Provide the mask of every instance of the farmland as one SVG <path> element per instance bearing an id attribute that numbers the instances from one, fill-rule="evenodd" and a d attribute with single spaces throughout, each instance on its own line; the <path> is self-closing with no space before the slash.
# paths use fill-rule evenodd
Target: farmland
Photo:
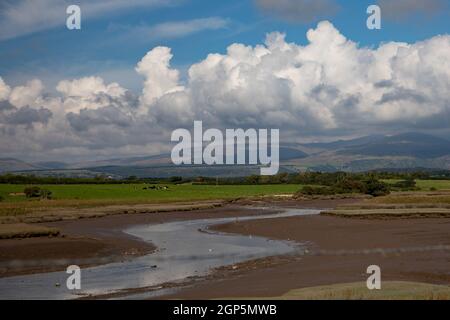
<path id="1" fill-rule="evenodd" d="M 40 185 L 41 188 L 51 190 L 54 200 L 107 200 L 116 201 L 121 200 L 125 201 L 150 202 L 165 202 L 174 201 L 197 200 L 226 199 L 251 196 L 293 193 L 300 189 L 300 185 L 221 185 L 217 186 L 205 185 L 194 185 L 190 184 L 180 185 L 166 185 L 162 186 L 158 189 L 151 189 L 152 186 L 141 184 L 115 184 L 107 185 L 104 184 L 100 185 Z M 4 202 L 22 202 L 27 200 L 24 195 L 19 194 L 28 186 L 24 185 L 0 185 L 0 195 L 4 197 Z M 12 195 L 15 193 L 19 195 Z"/>
<path id="2" fill-rule="evenodd" d="M 0 204 L 0 215 L 19 215 L 37 210 L 44 210 L 54 208 L 69 208 L 78 209 L 92 207 L 116 205 L 129 205 L 163 203 L 188 202 L 207 200 L 224 200 L 255 196 L 285 194 L 292 194 L 300 189 L 301 185 L 290 185 L 286 184 L 274 185 L 195 185 L 191 184 L 173 185 L 124 184 L 101 184 L 95 185 L 91 184 L 77 185 L 39 185 L 40 188 L 52 191 L 52 200 L 27 199 L 23 192 L 27 185 L 13 184 L 0 184 L 0 196 L 4 199 Z"/>
<path id="3" fill-rule="evenodd" d="M 299 184 L 266 184 L 244 185 L 208 185 L 187 183 L 183 184 L 155 184 L 139 183 L 119 184 L 40 184 L 35 186 L 51 191 L 51 200 L 42 200 L 38 198 L 27 198 L 24 193 L 24 189 L 30 186 L 25 184 L 0 184 L 0 215 L 16 216 L 35 211 L 44 211 L 48 209 L 61 208 L 77 209 L 115 205 L 130 205 L 187 202 L 210 200 L 226 200 L 249 197 L 293 194 L 304 187 Z M 431 189 L 440 190 L 450 189 L 450 180 L 415 180 L 420 190 L 427 191 Z M 406 199 L 415 202 L 429 202 L 431 198 L 421 199 L 415 199 L 416 195 L 420 198 L 419 193 L 414 192 Z M 386 183 L 394 184 L 398 180 L 385 180 Z M 391 197 L 382 197 L 385 202 L 391 201 Z M 394 201 L 399 201 L 396 196 Z"/>

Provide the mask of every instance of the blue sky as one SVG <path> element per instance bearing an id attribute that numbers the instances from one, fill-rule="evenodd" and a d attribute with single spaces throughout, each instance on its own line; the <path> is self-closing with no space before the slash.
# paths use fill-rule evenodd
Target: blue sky
<path id="1" fill-rule="evenodd" d="M 381 42 L 396 41 L 414 42 L 440 34 L 446 34 L 450 29 L 448 10 L 435 10 L 423 15 L 412 12 L 409 16 L 396 19 L 382 17 L 382 30 L 370 31 L 365 26 L 367 17 L 366 8 L 377 0 L 345 0 L 336 1 L 339 7 L 337 11 L 307 22 L 286 20 L 279 16 L 274 16 L 260 8 L 255 1 L 216 1 L 186 0 L 173 2 L 168 5 L 140 6 L 107 11 L 103 14 L 98 12 L 93 17 L 82 18 L 82 31 L 70 31 L 65 28 L 65 13 L 61 12 L 61 23 L 37 32 L 26 32 L 15 37 L 0 41 L 0 74 L 7 83 L 17 85 L 33 77 L 38 77 L 51 87 L 62 78 L 75 78 L 91 75 L 100 75 L 108 81 L 118 81 L 124 86 L 134 91 L 139 91 L 142 81 L 134 71 L 135 64 L 153 47 L 163 45 L 172 48 L 173 56 L 172 65 L 183 71 L 191 64 L 205 58 L 211 52 L 224 53 L 228 45 L 235 43 L 254 45 L 262 43 L 267 33 L 274 31 L 287 33 L 287 41 L 302 44 L 306 43 L 305 31 L 317 25 L 318 20 L 326 19 L 331 21 L 342 34 L 363 46 L 377 47 Z M 144 25 L 149 32 L 154 27 L 163 24 L 187 22 L 200 20 L 198 29 L 183 34 L 173 35 L 133 34 L 132 29 Z M 215 27 L 200 26 L 208 20 L 219 22 Z M 82 15 L 84 8 L 81 2 Z"/>

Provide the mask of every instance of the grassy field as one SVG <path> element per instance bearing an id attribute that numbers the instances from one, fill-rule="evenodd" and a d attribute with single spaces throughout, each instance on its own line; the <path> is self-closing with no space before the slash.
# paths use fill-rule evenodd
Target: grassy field
<path id="1" fill-rule="evenodd" d="M 4 199 L 0 204 L 0 216 L 5 215 L 11 216 L 20 215 L 36 211 L 62 207 L 67 208 L 83 208 L 114 205 L 128 205 L 181 202 L 185 201 L 216 200 L 223 200 L 265 195 L 292 194 L 299 190 L 302 186 L 298 185 L 194 185 L 189 184 L 181 185 L 168 185 L 166 190 L 148 189 L 152 185 L 137 184 L 59 185 L 39 185 L 39 187 L 50 190 L 53 195 L 52 200 L 27 199 L 22 193 L 27 185 L 0 184 L 0 196 Z"/>
<path id="2" fill-rule="evenodd" d="M 232 198 L 265 195 L 284 194 L 291 194 L 301 189 L 302 185 L 221 185 L 217 186 L 213 185 L 193 185 L 189 184 L 179 185 L 167 185 L 168 190 L 143 189 L 151 185 L 141 184 L 104 184 L 92 185 L 86 184 L 84 185 L 39 185 L 39 187 L 52 191 L 54 200 L 97 200 L 149 202 L 162 202 L 194 200 L 230 199 Z M 3 203 L 30 201 L 23 195 L 11 195 L 15 193 L 21 193 L 28 185 L 4 184 L 0 184 L 0 196 L 4 198 Z M 417 186 L 423 190 L 428 190 L 433 187 L 439 190 L 450 189 L 450 180 L 416 180 Z M 399 180 L 384 180 L 388 183 L 394 183 Z"/>
<path id="3" fill-rule="evenodd" d="M 115 200 L 150 201 L 150 202 L 159 201 L 207 200 L 214 199 L 226 199 L 242 197 L 263 195 L 286 194 L 294 193 L 299 190 L 301 186 L 297 185 L 221 185 L 218 186 L 196 185 L 187 184 L 185 185 L 167 185 L 167 190 L 143 189 L 151 185 L 137 184 L 100 184 L 98 185 L 40 185 L 39 187 L 52 191 L 54 200 Z M 16 202 L 31 201 L 22 195 L 11 195 L 14 193 L 21 193 L 28 186 L 24 185 L 0 184 L 0 195 L 4 198 L 4 202 Z"/>
<path id="4" fill-rule="evenodd" d="M 214 200 L 224 200 L 265 195 L 292 194 L 300 190 L 303 186 L 286 184 L 274 185 L 194 185 L 190 184 L 178 185 L 167 185 L 167 189 L 150 189 L 151 185 L 143 184 L 112 184 L 56 185 L 38 185 L 42 188 L 50 190 L 53 196 L 52 200 L 28 199 L 22 194 L 27 185 L 5 184 L 0 184 L 0 197 L 4 200 L 0 201 L 0 216 L 16 216 L 37 211 L 43 211 L 54 208 L 72 208 L 76 209 L 114 205 L 131 205 L 161 203 L 171 203 L 187 201 Z M 429 197 L 422 197 L 419 192 L 401 197 L 382 197 L 384 203 L 412 203 L 435 202 Z M 418 180 L 417 185 L 425 190 L 432 187 L 443 190 L 450 189 L 450 181 L 440 180 Z M 450 203 L 449 196 L 439 197 L 439 202 Z M 392 184 L 396 180 L 389 180 Z M 379 200 L 373 198 L 374 202 Z"/>

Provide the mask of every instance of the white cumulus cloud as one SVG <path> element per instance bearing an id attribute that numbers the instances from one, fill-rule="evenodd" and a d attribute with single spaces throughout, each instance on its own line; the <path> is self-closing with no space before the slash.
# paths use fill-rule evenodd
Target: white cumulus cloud
<path id="1" fill-rule="evenodd" d="M 143 93 L 141 99 L 144 104 L 151 104 L 164 95 L 176 91 L 183 90 L 183 87 L 179 85 L 179 71 L 171 68 L 170 63 L 172 56 L 170 48 L 164 47 L 156 47 L 147 53 L 138 64 L 136 68 L 137 72 L 145 77 Z"/>
<path id="2" fill-rule="evenodd" d="M 161 123 L 177 125 L 176 120 L 178 113 L 180 123 L 186 122 L 185 115 L 192 115 L 192 120 L 197 119 L 227 125 L 283 127 L 306 132 L 310 131 L 316 133 L 331 130 L 355 131 L 364 126 L 382 126 L 386 124 L 397 123 L 399 127 L 418 124 L 422 121 L 448 111 L 450 86 L 450 61 L 446 58 L 450 53 L 450 35 L 439 36 L 412 44 L 391 42 L 383 44 L 376 49 L 360 47 L 340 33 L 330 22 L 325 21 L 307 32 L 308 44 L 304 46 L 286 42 L 284 35 L 279 33 L 269 34 L 265 43 L 254 47 L 237 44 L 229 45 L 226 54 L 210 54 L 202 61 L 190 67 L 187 82 L 181 88 L 177 71 L 170 68 L 170 49 L 158 47 L 149 52 L 137 68 L 146 78 L 142 102 L 148 106 L 151 114 Z"/>
<path id="3" fill-rule="evenodd" d="M 13 88 L 9 96 L 9 100 L 11 104 L 17 107 L 23 107 L 29 105 L 34 105 L 39 97 L 41 97 L 44 87 L 43 83 L 38 79 L 33 79 L 23 86 L 18 86 Z"/>
<path id="4" fill-rule="evenodd" d="M 3 79 L 0 76 L 0 101 L 7 100 L 9 96 L 10 90 L 11 90 L 9 86 L 5 83 Z"/>

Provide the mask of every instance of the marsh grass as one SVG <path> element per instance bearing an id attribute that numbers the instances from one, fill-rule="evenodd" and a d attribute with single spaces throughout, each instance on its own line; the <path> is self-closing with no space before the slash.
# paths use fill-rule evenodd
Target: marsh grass
<path id="1" fill-rule="evenodd" d="M 372 218 L 407 217 L 407 218 L 440 217 L 450 217 L 450 192 L 444 191 L 437 192 L 403 192 L 393 193 L 387 196 L 369 199 L 355 204 L 340 206 L 333 210 L 322 212 L 325 215 L 333 215 L 345 217 Z"/>
<path id="2" fill-rule="evenodd" d="M 450 209 L 442 208 L 411 208 L 409 209 L 362 209 L 346 210 L 338 209 L 330 211 L 325 211 L 321 213 L 324 215 L 335 215 L 345 217 L 363 217 L 367 218 L 376 217 L 417 217 L 450 217 Z"/>
<path id="3" fill-rule="evenodd" d="M 348 283 L 297 289 L 292 290 L 278 297 L 262 298 L 242 298 L 244 299 L 291 300 L 450 300 L 450 287 L 443 285 L 436 285 L 423 283 L 396 281 L 383 281 L 381 290 L 368 290 L 365 282 Z"/>
<path id="4" fill-rule="evenodd" d="M 207 200 L 209 201 L 187 202 L 147 204 L 119 205 L 112 205 L 100 207 L 74 208 L 63 208 L 59 207 L 55 208 L 49 208 L 30 211 L 24 214 L 14 216 L 10 215 L 0 216 L 0 224 L 29 223 L 56 222 L 55 221 L 82 219 L 89 218 L 97 218 L 111 215 L 124 214 L 147 213 L 153 213 L 175 211 L 188 211 L 204 209 L 211 209 L 223 205 L 224 201 L 217 201 Z"/>
<path id="5" fill-rule="evenodd" d="M 50 228 L 45 226 L 39 225 L 33 225 L 21 223 L 17 224 L 0 224 L 0 239 L 25 238 L 35 237 L 50 236 L 59 236 L 59 230 L 55 228 Z"/>
<path id="6" fill-rule="evenodd" d="M 411 300 L 446 300 L 450 299 L 450 286 L 434 285 L 422 283 L 404 282 L 394 282 L 383 282 L 381 290 L 368 290 L 365 283 L 359 283 L 339 284 L 335 285 L 300 289 L 290 291 L 281 297 L 281 299 L 319 300 L 321 299 L 334 300 Z"/>
<path id="7" fill-rule="evenodd" d="M 426 204 L 430 205 L 445 204 L 450 204 L 450 192 L 444 194 L 426 194 L 422 193 L 412 194 L 394 194 L 384 197 L 378 199 L 374 199 L 369 202 L 373 203 L 394 204 Z"/>

